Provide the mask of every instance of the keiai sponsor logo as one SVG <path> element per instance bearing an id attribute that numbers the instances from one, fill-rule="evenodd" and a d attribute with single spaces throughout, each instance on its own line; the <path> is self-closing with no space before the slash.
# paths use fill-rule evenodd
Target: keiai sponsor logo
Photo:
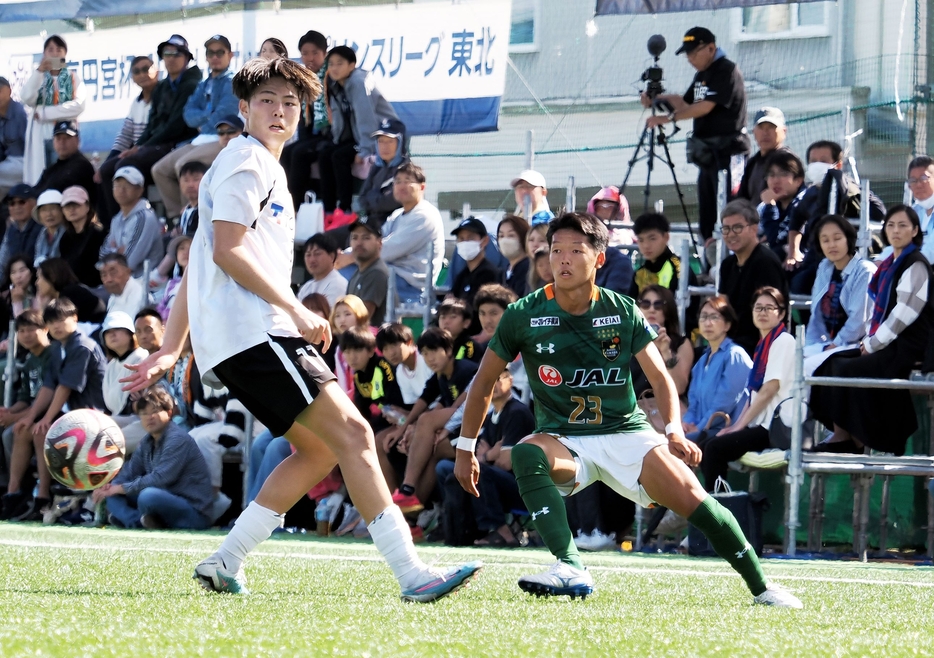
<path id="1" fill-rule="evenodd" d="M 560 321 L 558 317 L 554 316 L 550 316 L 546 317 L 530 318 L 530 327 L 534 328 L 537 327 L 553 327 L 560 326 Z"/>
<path id="2" fill-rule="evenodd" d="M 621 324 L 621 319 L 619 315 L 614 315 L 612 316 L 608 316 L 596 318 L 593 319 L 593 327 L 597 328 Z"/>
<path id="3" fill-rule="evenodd" d="M 602 369 L 576 369 L 571 380 L 567 382 L 567 387 L 585 388 L 591 386 L 622 386 L 626 384 L 627 380 L 626 376 L 621 368 L 615 367 L 606 370 Z"/>

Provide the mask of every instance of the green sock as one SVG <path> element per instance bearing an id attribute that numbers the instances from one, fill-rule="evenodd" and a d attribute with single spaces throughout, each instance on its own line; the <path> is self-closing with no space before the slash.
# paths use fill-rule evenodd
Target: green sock
<path id="1" fill-rule="evenodd" d="M 532 517 L 535 527 L 545 544 L 557 559 L 579 569 L 584 568 L 568 524 L 565 503 L 550 475 L 550 469 L 546 455 L 541 448 L 533 444 L 522 443 L 513 447 L 511 453 L 513 469 L 521 496 Z"/>
<path id="2" fill-rule="evenodd" d="M 708 496 L 689 517 L 688 521 L 702 531 L 709 541 L 718 555 L 728 561 L 733 568 L 741 575 L 754 596 L 766 591 L 766 580 L 755 552 L 747 541 L 732 513 L 721 505 L 712 497 Z"/>

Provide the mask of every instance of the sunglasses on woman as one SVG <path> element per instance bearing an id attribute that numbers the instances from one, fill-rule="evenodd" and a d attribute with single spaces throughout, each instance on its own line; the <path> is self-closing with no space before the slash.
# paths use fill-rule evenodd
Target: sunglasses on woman
<path id="1" fill-rule="evenodd" d="M 666 305 L 666 301 L 662 300 L 656 300 L 652 301 L 647 299 L 641 299 L 638 303 L 640 308 L 644 310 L 652 309 L 657 310 L 663 310 Z"/>

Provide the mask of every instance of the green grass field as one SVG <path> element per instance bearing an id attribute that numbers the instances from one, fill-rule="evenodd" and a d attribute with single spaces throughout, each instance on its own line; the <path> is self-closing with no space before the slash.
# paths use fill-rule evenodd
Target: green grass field
<path id="1" fill-rule="evenodd" d="M 928 567 L 782 560 L 765 561 L 767 575 L 792 589 L 806 605 L 802 612 L 754 606 L 740 579 L 720 560 L 670 556 L 652 557 L 605 553 L 586 556 L 598 589 L 585 601 L 533 598 L 517 589 L 516 578 L 551 563 L 544 550 L 468 550 L 422 545 L 418 550 L 427 561 L 446 564 L 482 558 L 487 565 L 470 587 L 432 605 L 401 604 L 396 584 L 371 543 L 286 536 L 263 543 L 246 564 L 251 594 L 245 597 L 207 595 L 191 578 L 193 566 L 219 544 L 221 533 L 118 531 L 0 523 L 0 655 L 5 656 L 419 656 L 593 656 L 730 655 L 865 656 L 934 654 L 934 569 Z"/>

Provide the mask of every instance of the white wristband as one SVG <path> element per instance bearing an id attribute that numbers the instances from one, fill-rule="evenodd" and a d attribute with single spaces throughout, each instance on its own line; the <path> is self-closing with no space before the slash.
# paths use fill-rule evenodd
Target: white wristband
<path id="1" fill-rule="evenodd" d="M 674 422 L 670 422 L 672 423 L 667 424 L 665 428 L 665 432 L 666 436 L 673 434 L 679 434 L 683 431 L 680 425 Z"/>
<path id="2" fill-rule="evenodd" d="M 457 440 L 457 449 L 467 451 L 473 453 L 475 449 L 478 439 L 476 438 L 469 438 L 461 436 Z"/>

